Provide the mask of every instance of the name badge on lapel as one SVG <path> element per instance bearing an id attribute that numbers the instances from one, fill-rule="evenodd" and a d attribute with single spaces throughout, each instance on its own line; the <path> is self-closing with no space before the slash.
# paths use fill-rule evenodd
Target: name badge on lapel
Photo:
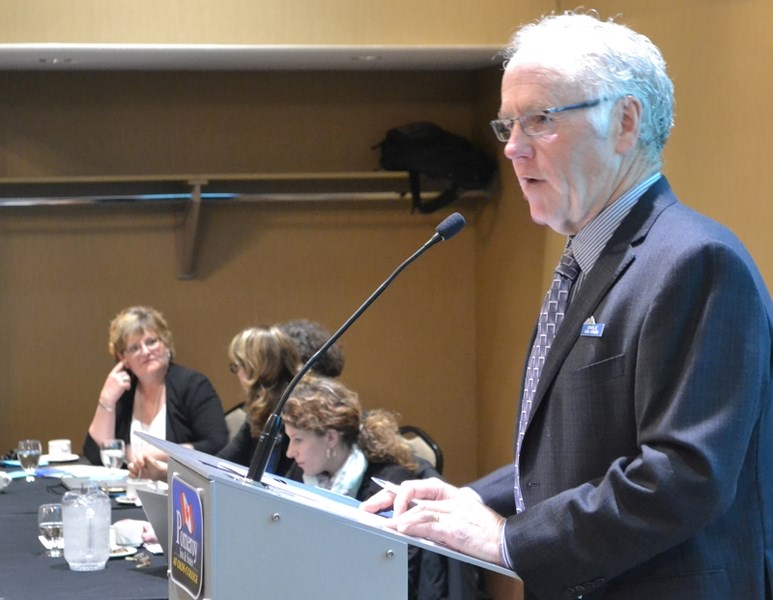
<path id="1" fill-rule="evenodd" d="M 581 336 L 588 337 L 602 337 L 603 331 L 605 327 L 605 323 L 596 323 L 595 318 L 592 316 L 583 323 L 581 330 Z"/>

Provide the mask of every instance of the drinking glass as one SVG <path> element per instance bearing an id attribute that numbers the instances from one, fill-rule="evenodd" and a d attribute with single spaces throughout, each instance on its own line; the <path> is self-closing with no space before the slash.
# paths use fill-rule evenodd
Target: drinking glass
<path id="1" fill-rule="evenodd" d="M 34 482 L 35 472 L 39 464 L 42 451 L 42 446 L 40 440 L 29 439 L 20 441 L 17 448 L 17 454 L 21 467 L 26 471 L 26 482 Z"/>
<path id="2" fill-rule="evenodd" d="M 63 557 L 64 539 L 63 534 L 62 505 L 58 503 L 40 505 L 38 511 L 38 525 L 40 534 L 46 542 L 46 555 L 50 557 Z"/>
<path id="3" fill-rule="evenodd" d="M 112 471 L 119 469 L 123 464 L 125 459 L 126 449 L 124 440 L 120 439 L 110 439 L 100 443 L 100 458 L 103 465 Z"/>

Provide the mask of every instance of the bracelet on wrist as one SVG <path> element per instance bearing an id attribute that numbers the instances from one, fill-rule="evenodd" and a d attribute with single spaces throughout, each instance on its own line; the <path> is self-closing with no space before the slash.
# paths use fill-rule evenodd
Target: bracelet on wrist
<path id="1" fill-rule="evenodd" d="M 114 407 L 110 407 L 105 404 L 100 400 L 98 400 L 98 405 L 107 412 L 109 413 L 113 413 L 114 411 Z"/>

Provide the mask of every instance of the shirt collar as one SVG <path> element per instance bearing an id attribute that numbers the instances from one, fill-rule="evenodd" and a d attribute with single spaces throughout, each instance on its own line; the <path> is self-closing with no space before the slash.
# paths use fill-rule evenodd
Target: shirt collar
<path id="1" fill-rule="evenodd" d="M 587 273 L 592 269 L 605 246 L 622 221 L 629 213 L 643 193 L 662 176 L 660 172 L 656 173 L 632 187 L 613 203 L 608 206 L 579 232 L 571 238 L 570 237 L 574 255 L 583 273 Z"/>

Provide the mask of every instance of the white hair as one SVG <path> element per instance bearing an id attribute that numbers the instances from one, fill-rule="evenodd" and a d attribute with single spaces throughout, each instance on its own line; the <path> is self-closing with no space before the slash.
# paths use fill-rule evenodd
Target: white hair
<path id="1" fill-rule="evenodd" d="M 567 83 L 577 85 L 589 95 L 588 99 L 634 97 L 642 103 L 642 117 L 639 138 L 639 143 L 650 159 L 658 162 L 673 125 L 674 105 L 673 83 L 666 73 L 666 63 L 660 51 L 647 37 L 611 20 L 603 21 L 594 13 L 567 12 L 546 16 L 534 23 L 526 25 L 517 31 L 503 52 L 507 66 L 523 64 L 537 64 L 556 72 Z M 607 127 L 611 113 L 602 104 L 589 115 L 598 131 L 602 131 Z"/>

